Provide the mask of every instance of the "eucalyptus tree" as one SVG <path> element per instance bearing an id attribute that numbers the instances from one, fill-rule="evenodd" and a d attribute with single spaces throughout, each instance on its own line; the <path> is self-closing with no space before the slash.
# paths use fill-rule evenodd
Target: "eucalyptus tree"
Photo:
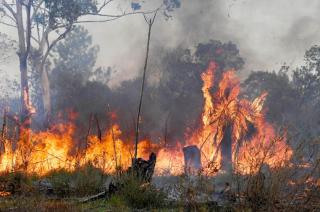
<path id="1" fill-rule="evenodd" d="M 107 10 L 112 5 L 123 3 L 121 0 L 67 0 L 0 0 L 0 16 L 1 14 L 0 24 L 17 29 L 18 48 L 17 53 L 19 59 L 21 91 L 21 105 L 20 120 L 26 127 L 30 127 L 31 117 L 33 110 L 30 100 L 28 76 L 28 62 L 31 58 L 35 68 L 41 78 L 41 85 L 42 99 L 46 117 L 50 114 L 51 109 L 50 96 L 50 82 L 46 65 L 52 49 L 59 41 L 63 40 L 76 24 L 96 22 L 106 22 L 115 20 L 128 15 L 153 13 L 156 10 L 163 10 L 165 14 L 173 10 L 177 6 L 177 1 L 169 0 L 165 0 L 159 3 L 157 7 L 153 10 L 143 10 L 135 4 L 130 10 L 119 10 L 115 13 L 108 13 Z"/>

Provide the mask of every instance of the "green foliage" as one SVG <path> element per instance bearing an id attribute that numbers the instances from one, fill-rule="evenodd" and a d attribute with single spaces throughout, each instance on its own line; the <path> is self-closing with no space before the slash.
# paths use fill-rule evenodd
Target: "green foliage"
<path id="1" fill-rule="evenodd" d="M 89 33 L 85 28 L 81 26 L 76 26 L 68 35 L 63 42 L 58 43 L 52 51 L 54 68 L 52 72 L 53 75 L 65 72 L 70 73 L 72 77 L 76 78 L 82 83 L 88 80 L 92 72 L 96 62 L 97 56 L 99 52 L 99 47 L 92 44 L 92 37 Z"/>
<path id="2" fill-rule="evenodd" d="M 0 211 L 12 211 L 14 208 L 14 211 L 61 211 L 76 212 L 81 211 L 81 208 L 72 202 L 65 200 L 51 200 L 45 197 L 37 196 L 31 195 L 33 196 L 16 196 L 12 198 L 2 199 L 0 199 Z"/>
<path id="3" fill-rule="evenodd" d="M 112 196 L 111 196 L 107 203 L 112 209 L 120 211 L 124 211 L 128 210 L 127 204 L 123 197 L 123 196 L 118 195 L 114 195 Z"/>
<path id="4" fill-rule="evenodd" d="M 167 18 L 171 18 L 172 16 L 169 14 L 172 12 L 176 9 L 180 8 L 181 6 L 181 0 L 163 0 L 163 3 L 165 8 L 164 12 L 164 16 Z"/>
<path id="5" fill-rule="evenodd" d="M 45 5 L 49 12 L 49 25 L 52 27 L 62 24 L 72 25 L 79 17 L 88 14 L 93 14 L 97 13 L 97 1 L 93 0 L 67 0 L 69 1 L 61 0 L 45 0 Z"/>
<path id="6" fill-rule="evenodd" d="M 13 194 L 29 194 L 29 193 L 34 191 L 33 187 L 32 182 L 38 179 L 36 176 L 32 175 L 27 175 L 22 172 L 11 172 L 9 173 L 1 173 L 0 178 L 0 191 L 4 190 L 12 193 Z"/>
<path id="7" fill-rule="evenodd" d="M 48 179 L 49 179 L 52 185 L 53 190 L 55 194 L 61 197 L 64 197 L 70 195 L 72 191 L 71 184 L 72 177 L 71 173 L 65 170 L 56 170 L 58 171 L 54 171 L 48 175 Z"/>
<path id="8" fill-rule="evenodd" d="M 104 183 L 106 179 L 108 176 L 103 173 L 103 171 L 97 168 L 90 164 L 87 165 L 81 168 L 74 173 L 74 185 L 76 189 L 76 194 L 81 196 L 89 194 L 94 194 L 98 192 L 100 192 L 104 190 Z"/>
<path id="9" fill-rule="evenodd" d="M 100 192 L 104 189 L 104 183 L 107 177 L 101 170 L 94 167 L 90 164 L 81 167 L 75 171 L 71 172 L 64 170 L 60 170 L 54 171 L 50 173 L 46 176 L 52 184 L 53 188 L 53 192 L 57 195 L 63 197 L 72 195 L 81 196 L 90 195 Z"/>
<path id="10" fill-rule="evenodd" d="M 275 72 L 259 71 L 257 72 L 252 72 L 246 80 L 242 84 L 244 97 L 248 98 L 252 100 L 260 95 L 264 92 L 268 92 L 268 96 L 266 100 L 265 106 L 268 110 L 267 111 L 267 116 L 268 120 L 277 124 L 282 125 L 288 121 L 289 115 L 295 113 L 298 109 L 296 103 L 299 97 L 299 94 L 294 88 L 290 81 L 289 77 L 286 72 L 282 71 L 278 73 Z M 291 105 L 290 108 L 286 106 Z"/>
<path id="11" fill-rule="evenodd" d="M 293 73 L 293 82 L 297 90 L 298 90 L 302 97 L 302 101 L 316 105 L 320 105 L 320 46 L 313 46 L 308 50 L 306 51 L 305 56 L 305 65 L 300 68 L 296 69 Z"/>
<path id="12" fill-rule="evenodd" d="M 209 42 L 205 43 L 199 43 L 196 50 L 195 55 L 196 59 L 199 64 L 203 65 L 203 68 L 207 68 L 208 63 L 213 60 L 218 64 L 218 71 L 222 71 L 222 72 L 230 69 L 234 69 L 237 71 L 241 70 L 243 68 L 244 62 L 243 58 L 240 55 L 240 53 L 236 45 L 231 42 L 225 43 L 220 42 L 222 41 L 214 40 L 210 40 Z"/>
<path id="13" fill-rule="evenodd" d="M 292 134 L 296 134 L 294 140 L 298 142 L 303 139 L 310 139 L 317 137 L 320 132 L 319 118 L 320 112 L 320 46 L 314 46 L 305 52 L 305 64 L 298 68 L 292 71 L 292 75 L 289 74 L 290 68 L 285 66 L 278 72 L 274 72 L 262 71 L 252 72 L 243 84 L 244 91 L 243 95 L 251 99 L 257 97 L 262 92 L 268 92 L 268 95 L 265 106 L 267 109 L 266 115 L 268 120 L 280 126 L 286 126 Z"/>
<path id="14" fill-rule="evenodd" d="M 101 117 L 105 117 L 105 109 L 110 100 L 110 95 L 111 91 L 107 85 L 108 80 L 110 79 L 111 69 L 106 69 L 102 67 L 94 68 L 99 50 L 98 46 L 92 44 L 92 38 L 84 27 L 75 27 L 73 31 L 68 36 L 54 48 L 52 53 L 53 57 L 53 63 L 54 67 L 50 74 L 51 90 L 51 100 L 53 107 L 53 117 L 58 113 L 72 109 L 79 114 L 78 124 L 83 126 L 87 125 L 90 114 L 94 113 Z"/>
<path id="15" fill-rule="evenodd" d="M 144 105 L 146 105 L 143 110 L 142 118 L 145 124 L 141 125 L 141 136 L 151 136 L 157 139 L 166 133 L 166 140 L 171 141 L 184 138 L 186 129 L 194 129 L 198 127 L 199 120 L 202 110 L 203 98 L 201 89 L 203 84 L 201 77 L 201 73 L 205 72 L 210 61 L 213 60 L 218 64 L 217 75 L 219 76 L 225 71 L 230 68 L 241 69 L 244 63 L 241 57 L 236 45 L 231 43 L 224 43 L 212 40 L 208 42 L 196 45 L 196 51 L 180 47 L 174 49 L 169 51 L 164 49 L 157 50 L 156 56 L 150 56 L 150 71 L 155 70 L 148 75 L 149 79 L 144 94 Z M 131 122 L 132 115 L 136 112 L 130 109 L 136 107 L 141 85 L 141 78 L 137 78 L 122 83 L 118 89 L 113 91 L 111 108 L 117 108 L 121 113 L 120 124 L 124 129 L 123 131 L 131 132 L 125 128 Z M 216 77 L 217 83 L 220 77 Z M 132 106 L 128 110 L 128 104 Z M 155 84 L 152 80 L 156 80 Z"/>
<path id="16" fill-rule="evenodd" d="M 115 195 L 112 200 L 114 204 L 119 204 L 123 201 L 131 208 L 141 209 L 148 208 L 160 208 L 165 206 L 165 195 L 162 191 L 158 190 L 152 185 L 148 183 L 143 183 L 135 177 L 129 175 L 127 176 L 122 176 L 119 181 L 120 189 Z"/>

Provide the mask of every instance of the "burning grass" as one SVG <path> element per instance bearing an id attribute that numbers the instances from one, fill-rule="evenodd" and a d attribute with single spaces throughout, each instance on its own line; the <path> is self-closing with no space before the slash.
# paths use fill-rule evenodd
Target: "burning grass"
<path id="1" fill-rule="evenodd" d="M 215 168 L 228 171 L 232 165 L 244 174 L 259 171 L 248 164 L 255 160 L 262 160 L 272 167 L 281 166 L 281 163 L 290 159 L 292 151 L 286 142 L 286 134 L 278 135 L 271 124 L 264 119 L 263 104 L 268 94 L 264 93 L 259 97 L 252 101 L 240 98 L 240 83 L 233 70 L 228 71 L 223 74 L 215 92 L 212 92 L 217 65 L 211 61 L 207 71 L 202 74 L 204 105 L 202 116 L 198 129 L 188 130 L 185 143 L 179 142 L 171 148 L 164 147 L 150 140 L 139 141 L 138 156 L 146 159 L 151 151 L 158 152 L 158 162 L 156 168 L 156 175 L 166 174 L 177 175 L 184 173 L 184 156 L 182 150 L 183 146 L 195 145 L 199 148 L 201 155 L 201 162 L 203 167 L 207 167 L 211 164 L 216 164 Z M 70 123 L 57 123 L 50 127 L 47 131 L 37 132 L 24 128 L 20 128 L 20 137 L 18 141 L 11 137 L 6 135 L 6 129 L 3 129 L 2 144 L 3 151 L 0 157 L 0 171 L 20 170 L 29 173 L 36 173 L 40 175 L 44 175 L 55 169 L 63 169 L 72 171 L 89 162 L 106 173 L 115 173 L 117 165 L 125 169 L 130 166 L 133 155 L 133 143 L 122 139 L 122 133 L 119 126 L 115 123 L 103 133 L 99 131 L 98 135 L 87 135 L 84 149 L 80 149 L 75 145 L 82 142 L 75 140 L 75 124 L 76 114 L 70 113 Z M 264 149 L 272 149 L 268 155 L 259 154 Z M 237 160 L 237 164 L 232 162 Z M 175 164 L 170 163 L 175 160 Z"/>
<path id="2" fill-rule="evenodd" d="M 259 163 L 259 171 L 251 174 L 231 173 L 220 173 L 214 176 L 207 176 L 204 172 L 197 175 L 163 176 L 154 177 L 152 184 L 145 184 L 130 175 L 117 175 L 111 176 L 121 185 L 116 192 L 106 198 L 88 203 L 82 203 L 78 197 L 95 194 L 105 189 L 105 184 L 110 176 L 106 175 L 100 170 L 95 168 L 90 164 L 72 172 L 63 170 L 51 172 L 45 176 L 38 177 L 17 173 L 6 174 L 1 177 L 1 182 L 7 182 L 9 195 L 0 198 L 1 209 L 16 208 L 23 210 L 33 210 L 48 211 L 52 210 L 69 211 L 96 210 L 129 211 L 135 208 L 152 210 L 150 209 L 177 211 L 186 209 L 200 211 L 216 210 L 227 211 L 251 210 L 256 211 L 284 211 L 288 210 L 299 211 L 316 211 L 320 209 L 319 161 L 315 160 L 318 156 L 314 155 L 308 166 L 300 166 L 306 160 L 296 155 L 285 167 L 271 168 L 264 163 Z M 52 190 L 42 190 L 44 182 L 50 183 Z M 10 188 L 14 183 L 15 192 L 11 193 Z"/>
<path id="3" fill-rule="evenodd" d="M 271 167 L 262 161 L 256 164 L 259 171 L 257 173 L 253 174 L 242 175 L 241 173 L 234 173 L 233 180 L 239 206 L 244 207 L 251 208 L 255 210 L 272 211 L 286 210 L 303 211 L 315 211 L 320 209 L 320 194 L 319 196 L 320 188 L 319 182 L 320 176 L 320 166 L 320 152 L 316 149 L 309 153 L 310 158 L 305 158 L 307 149 L 314 144 L 318 143 L 318 141 L 309 141 L 309 144 L 300 145 L 295 148 L 291 160 L 285 161 L 281 167 Z M 263 153 L 268 154 L 267 149 Z"/>
<path id="4" fill-rule="evenodd" d="M 268 94 L 264 93 L 252 101 L 240 98 L 240 83 L 233 70 L 228 71 L 223 74 L 220 82 L 213 92 L 216 63 L 210 63 L 207 71 L 202 74 L 204 105 L 201 121 L 197 129 L 187 130 L 185 143 L 177 142 L 171 149 L 149 140 L 140 141 L 138 147 L 138 156 L 146 159 L 151 151 L 157 152 L 157 161 L 154 175 L 164 178 L 168 176 L 178 179 L 177 186 L 172 188 L 160 183 L 157 188 L 150 184 L 145 184 L 130 178 L 125 178 L 120 174 L 131 165 L 133 154 L 133 144 L 123 139 L 122 133 L 119 126 L 115 123 L 108 129 L 95 135 L 87 135 L 85 141 L 85 148 L 79 148 L 76 144 L 82 143 L 75 139 L 75 114 L 70 114 L 71 121 L 67 123 L 56 123 L 46 131 L 34 132 L 30 129 L 20 128 L 20 139 L 15 139 L 4 126 L 2 136 L 2 146 L 0 158 L 0 169 L 2 173 L 0 195 L 6 199 L 16 195 L 27 197 L 38 195 L 52 195 L 56 198 L 76 197 L 94 194 L 105 190 L 107 180 L 111 175 L 120 182 L 121 188 L 106 203 L 117 209 L 168 207 L 173 200 L 173 207 L 189 207 L 196 210 L 209 207 L 215 207 L 222 202 L 230 208 L 237 208 L 272 211 L 295 207 L 303 209 L 310 209 L 319 208 L 319 166 L 318 139 L 314 144 L 313 152 L 308 152 L 311 142 L 304 143 L 294 148 L 294 144 L 288 145 L 288 136 L 286 132 L 277 133 L 275 129 L 264 117 L 265 112 L 263 106 Z M 185 156 L 183 150 L 185 146 L 192 146 L 197 149 L 199 160 L 197 167 L 185 167 Z M 184 175 L 185 171 L 195 168 L 191 177 Z M 40 207 L 50 207 L 51 203 L 45 202 Z M 61 201 L 62 208 L 71 206 Z M 226 187 L 222 190 L 220 182 Z"/>

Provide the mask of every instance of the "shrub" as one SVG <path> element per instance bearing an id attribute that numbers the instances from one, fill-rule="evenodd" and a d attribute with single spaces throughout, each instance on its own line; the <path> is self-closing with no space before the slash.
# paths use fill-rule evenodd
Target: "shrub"
<path id="1" fill-rule="evenodd" d="M 164 207 L 165 203 L 165 198 L 166 198 L 165 194 L 161 191 L 157 189 L 149 183 L 145 183 L 141 181 L 135 177 L 130 175 L 126 175 L 118 179 L 118 184 L 120 188 L 116 194 L 115 194 L 117 198 L 124 201 L 129 207 L 138 209 L 149 208 L 159 208 Z"/>
<path id="2" fill-rule="evenodd" d="M 54 170 L 56 171 L 52 171 L 47 177 L 52 185 L 52 186 L 54 193 L 60 197 L 64 197 L 70 195 L 72 192 L 71 184 L 72 180 L 72 173 L 69 172 L 65 170 Z"/>
<path id="3" fill-rule="evenodd" d="M 36 179 L 36 177 L 32 175 L 28 175 L 21 172 L 12 172 L 8 173 L 1 173 L 0 178 L 0 191 L 8 191 L 12 193 L 13 194 L 30 194 L 34 189 L 32 185 L 32 181 Z"/>
<path id="4" fill-rule="evenodd" d="M 123 197 L 123 196 L 118 195 L 114 195 L 109 198 L 111 199 L 109 199 L 107 204 L 114 210 L 119 211 L 126 211 L 128 208 L 126 203 Z"/>
<path id="5" fill-rule="evenodd" d="M 294 154 L 290 161 L 285 161 L 284 166 L 281 166 L 272 168 L 268 166 L 262 161 L 258 164 L 259 172 L 246 175 L 235 174 L 236 187 L 239 205 L 246 208 L 249 208 L 255 211 L 271 211 L 290 210 L 292 209 L 296 211 L 313 211 L 320 208 L 320 194 L 319 178 L 320 162 L 319 158 L 320 154 L 317 147 L 318 143 L 314 147 L 312 141 L 308 141 L 306 146 L 302 141 L 294 150 Z"/>
<path id="6" fill-rule="evenodd" d="M 102 170 L 94 167 L 94 166 L 90 164 L 86 164 L 88 165 L 82 167 L 76 171 L 74 172 L 73 176 L 74 180 L 73 182 L 75 189 L 76 194 L 84 196 L 82 195 L 94 194 L 101 191 L 105 190 L 104 185 L 105 182 L 108 176 L 104 174 Z"/>
<path id="7" fill-rule="evenodd" d="M 90 164 L 86 164 L 88 165 L 83 166 L 72 172 L 64 170 L 58 170 L 54 171 L 47 175 L 47 177 L 52 184 L 54 193 L 59 196 L 64 197 L 70 195 L 82 196 L 87 195 L 96 194 L 94 193 L 100 192 L 105 189 L 104 186 L 105 181 L 108 176 L 103 173 L 100 169 L 96 168 Z"/>

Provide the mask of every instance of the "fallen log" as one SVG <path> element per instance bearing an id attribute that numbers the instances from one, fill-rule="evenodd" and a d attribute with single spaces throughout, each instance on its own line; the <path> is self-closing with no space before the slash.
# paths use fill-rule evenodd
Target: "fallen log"
<path id="1" fill-rule="evenodd" d="M 33 184 L 38 190 L 41 194 L 42 193 L 48 195 L 50 195 L 54 193 L 53 189 L 53 185 L 51 183 L 48 179 L 41 179 L 43 180 L 35 181 Z"/>
<path id="2" fill-rule="evenodd" d="M 79 199 L 80 204 L 81 203 L 85 203 L 93 201 L 104 198 L 106 198 L 112 193 L 114 193 L 114 186 L 113 177 L 108 177 L 104 185 L 105 189 L 105 191 L 103 191 L 97 194 L 83 198 Z"/>
<path id="3" fill-rule="evenodd" d="M 83 198 L 78 201 L 81 203 L 85 203 L 97 200 L 102 198 L 106 198 L 107 196 L 107 191 L 105 191 L 98 193 L 98 194 Z"/>

